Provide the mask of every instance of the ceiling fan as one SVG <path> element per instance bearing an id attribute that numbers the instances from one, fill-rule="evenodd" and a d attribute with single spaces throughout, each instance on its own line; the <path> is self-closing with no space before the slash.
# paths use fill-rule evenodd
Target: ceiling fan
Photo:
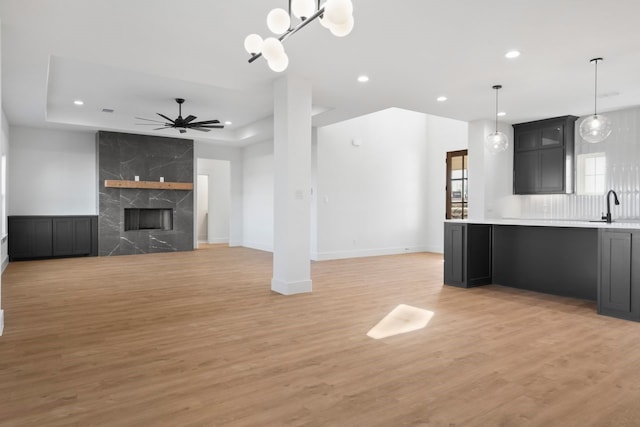
<path id="1" fill-rule="evenodd" d="M 172 128 L 178 129 L 180 133 L 186 133 L 187 129 L 191 129 L 204 132 L 209 132 L 211 129 L 224 128 L 224 126 L 220 124 L 220 120 L 210 120 L 195 122 L 196 116 L 190 115 L 185 118 L 182 117 L 181 109 L 182 105 L 185 101 L 183 98 L 176 98 L 175 100 L 179 106 L 179 116 L 173 120 L 164 114 L 158 113 L 157 114 L 168 121 L 168 122 L 159 121 L 151 119 L 136 117 L 136 119 L 148 121 L 154 123 L 137 123 L 137 125 L 152 125 L 159 126 L 155 123 L 161 123 L 163 126 L 153 129 L 154 130 L 158 130 Z"/>

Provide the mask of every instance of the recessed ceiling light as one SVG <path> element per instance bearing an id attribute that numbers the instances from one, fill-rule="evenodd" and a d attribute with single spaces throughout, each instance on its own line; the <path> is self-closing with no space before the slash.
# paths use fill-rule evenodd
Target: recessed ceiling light
<path id="1" fill-rule="evenodd" d="M 506 112 L 499 112 L 498 111 L 497 116 L 500 116 L 501 117 L 506 115 Z"/>
<path id="2" fill-rule="evenodd" d="M 447 100 L 448 98 L 445 96 L 439 96 L 437 99 L 438 102 L 443 102 Z"/>
<path id="3" fill-rule="evenodd" d="M 369 77 L 365 75 L 362 75 L 357 78 L 358 83 L 359 82 L 364 83 L 369 81 Z"/>
<path id="4" fill-rule="evenodd" d="M 228 126 L 233 124 L 232 123 L 231 121 L 230 121 L 225 121 L 224 124 Z"/>
<path id="5" fill-rule="evenodd" d="M 519 57 L 521 53 L 517 50 L 510 50 L 512 51 L 508 51 L 505 55 L 505 57 L 509 59 L 513 59 Z"/>
<path id="6" fill-rule="evenodd" d="M 78 106 L 80 106 L 84 105 L 84 102 L 83 101 L 78 99 L 79 100 L 74 100 L 74 104 Z"/>

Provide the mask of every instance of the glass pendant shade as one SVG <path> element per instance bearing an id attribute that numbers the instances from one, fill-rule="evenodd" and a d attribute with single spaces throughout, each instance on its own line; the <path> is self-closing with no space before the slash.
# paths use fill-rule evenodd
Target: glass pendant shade
<path id="1" fill-rule="evenodd" d="M 337 26 L 343 25 L 352 17 L 353 11 L 353 5 L 351 0 L 328 0 L 325 7 L 325 17 L 328 21 Z"/>
<path id="2" fill-rule="evenodd" d="M 281 72 L 285 70 L 288 66 L 289 61 L 288 57 L 285 52 L 282 55 L 275 59 L 271 60 L 268 61 L 268 65 L 272 71 L 277 72 Z"/>
<path id="3" fill-rule="evenodd" d="M 612 131 L 612 125 L 610 120 L 605 116 L 594 114 L 584 119 L 580 125 L 580 134 L 584 141 L 591 143 L 598 143 L 603 141 L 608 138 Z"/>
<path id="4" fill-rule="evenodd" d="M 500 85 L 495 85 L 492 87 L 496 92 L 495 125 L 495 131 L 490 134 L 486 136 L 484 144 L 486 151 L 492 154 L 496 154 L 505 151 L 508 147 L 508 140 L 507 136 L 503 133 L 498 131 L 498 91 L 503 87 Z"/>
<path id="5" fill-rule="evenodd" d="M 269 29 L 275 34 L 279 35 L 285 33 L 289 29 L 291 24 L 289 14 L 285 10 L 280 8 L 277 8 L 268 13 L 267 20 L 267 24 Z"/>
<path id="6" fill-rule="evenodd" d="M 354 24 L 354 20 L 351 15 L 348 20 L 343 24 L 338 25 L 332 23 L 328 26 L 330 31 L 334 36 L 341 37 L 347 36 L 353 30 Z"/>
<path id="7" fill-rule="evenodd" d="M 608 138 L 612 131 L 612 126 L 611 122 L 608 118 L 597 113 L 597 101 L 598 75 L 597 71 L 598 63 L 604 59 L 602 58 L 594 58 L 589 61 L 595 64 L 594 92 L 594 114 L 584 119 L 581 123 L 579 129 L 580 135 L 585 142 L 592 143 L 598 143 L 603 141 Z"/>
<path id="8" fill-rule="evenodd" d="M 297 17 L 301 19 L 305 19 L 311 17 L 315 12 L 315 4 L 314 0 L 293 0 L 291 6 L 291 10 L 293 14 Z"/>
<path id="9" fill-rule="evenodd" d="M 272 37 L 265 39 L 262 45 L 262 53 L 267 61 L 274 61 L 279 59 L 285 54 L 283 45 L 278 39 Z"/>
<path id="10" fill-rule="evenodd" d="M 508 147 L 508 139 L 506 135 L 502 132 L 496 131 L 488 135 L 485 140 L 485 148 L 488 152 L 492 154 L 496 154 L 506 150 Z"/>
<path id="11" fill-rule="evenodd" d="M 245 38 L 244 45 L 246 51 L 251 54 L 256 54 L 261 52 L 261 48 L 263 43 L 263 39 L 259 35 L 255 34 L 250 34 Z"/>

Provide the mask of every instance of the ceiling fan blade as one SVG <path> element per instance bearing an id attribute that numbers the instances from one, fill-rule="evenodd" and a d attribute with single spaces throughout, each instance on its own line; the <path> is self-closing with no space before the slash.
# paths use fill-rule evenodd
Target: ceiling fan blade
<path id="1" fill-rule="evenodd" d="M 150 126 L 157 126 L 158 124 L 159 123 L 162 124 L 162 122 L 157 122 L 157 123 L 135 123 L 135 125 L 141 125 L 145 126 L 143 125 Z"/>
<path id="2" fill-rule="evenodd" d="M 152 130 L 159 130 L 171 128 L 173 126 L 165 126 L 163 127 L 162 127 L 154 129 Z"/>
<path id="3" fill-rule="evenodd" d="M 187 116 L 184 120 L 184 123 L 187 124 L 196 119 L 198 117 L 191 115 Z"/>
<path id="4" fill-rule="evenodd" d="M 156 113 L 160 116 L 172 123 L 175 123 L 175 121 L 171 119 L 165 115 L 164 115 L 160 113 Z"/>
<path id="5" fill-rule="evenodd" d="M 218 120 L 208 120 L 206 121 L 202 121 L 198 122 L 190 123 L 191 126 L 196 125 L 213 124 L 217 124 L 221 122 Z"/>
<path id="6" fill-rule="evenodd" d="M 139 120 L 143 120 L 157 123 L 163 123 L 165 122 L 150 119 L 138 117 L 134 117 Z"/>
<path id="7" fill-rule="evenodd" d="M 224 128 L 224 125 L 204 125 L 206 126 L 201 126 L 191 127 L 194 129 L 202 128 L 209 129 L 219 129 Z"/>
<path id="8" fill-rule="evenodd" d="M 190 128 L 190 129 L 203 132 L 209 132 L 210 130 L 210 129 L 202 127 L 192 127 L 194 128 Z"/>

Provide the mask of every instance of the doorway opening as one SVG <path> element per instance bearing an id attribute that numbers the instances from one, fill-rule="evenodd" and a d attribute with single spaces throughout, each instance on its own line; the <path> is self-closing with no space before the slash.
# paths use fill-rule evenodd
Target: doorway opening
<path id="1" fill-rule="evenodd" d="M 467 192 L 468 186 L 468 150 L 460 150 L 458 151 L 447 152 L 447 157 L 446 161 L 447 165 L 446 171 L 447 175 L 446 180 L 446 219 L 464 219 L 468 218 L 468 196 Z"/>
<path id="2" fill-rule="evenodd" d="M 197 177 L 197 206 L 198 206 L 196 218 L 197 230 L 197 237 L 198 243 L 208 243 L 208 218 L 209 196 L 209 190 L 208 186 L 209 180 L 209 175 L 199 174 Z"/>
<path id="3" fill-rule="evenodd" d="M 218 244 L 230 242 L 231 168 L 231 162 L 227 160 L 197 158 L 197 190 L 194 216 L 196 223 L 195 235 L 198 243 Z"/>

